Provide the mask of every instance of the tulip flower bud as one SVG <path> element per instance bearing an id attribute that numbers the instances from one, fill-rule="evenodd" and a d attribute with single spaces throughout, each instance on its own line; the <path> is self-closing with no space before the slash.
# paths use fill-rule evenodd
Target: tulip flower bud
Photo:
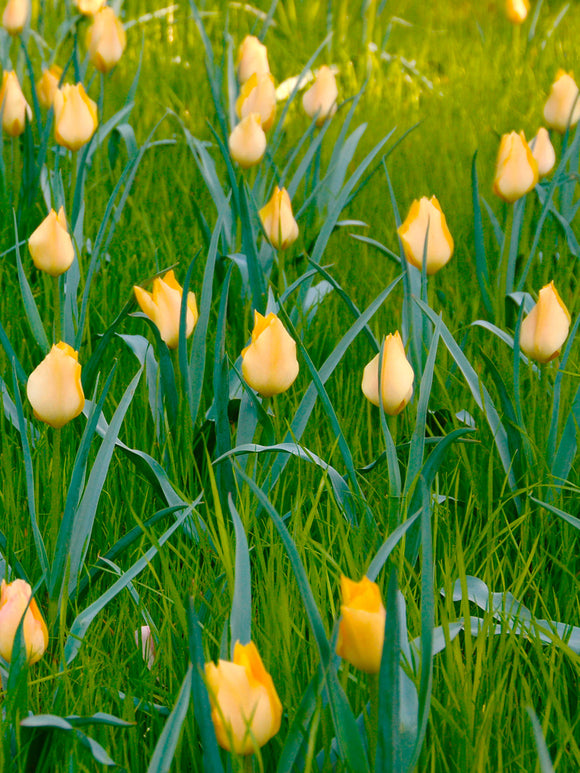
<path id="1" fill-rule="evenodd" d="M 523 196 L 535 187 L 539 180 L 538 165 L 527 142 L 523 130 L 519 134 L 515 132 L 503 135 L 500 143 L 493 186 L 494 193 L 507 202 L 512 203 Z"/>
<path id="2" fill-rule="evenodd" d="M 28 663 L 32 664 L 40 660 L 48 645 L 48 631 L 45 622 L 34 598 L 31 599 L 32 591 L 31 586 L 23 580 L 17 579 L 8 584 L 3 579 L 0 586 L 0 654 L 7 662 L 11 661 L 13 646 L 18 627 L 24 614 L 23 633 Z"/>
<path id="3" fill-rule="evenodd" d="M 380 587 L 365 576 L 358 583 L 342 575 L 341 580 L 342 603 L 336 651 L 338 655 L 359 669 L 370 674 L 379 674 L 383 649 L 386 612 L 381 600 Z"/>
<path id="4" fill-rule="evenodd" d="M 104 7 L 106 3 L 106 0 L 75 0 L 75 4 L 80 12 L 85 15 L 94 15 Z"/>
<path id="5" fill-rule="evenodd" d="M 448 262 L 453 254 L 454 242 L 448 229 L 445 216 L 436 197 L 432 196 L 430 200 L 425 197 L 414 201 L 404 222 L 399 228 L 398 232 L 403 245 L 406 258 L 411 264 L 420 270 L 422 269 L 425 246 L 428 231 L 428 241 L 426 253 L 426 273 L 430 275 L 434 274 Z"/>
<path id="6" fill-rule="evenodd" d="M 55 95 L 59 85 L 63 72 L 62 68 L 53 63 L 50 68 L 44 69 L 41 77 L 36 84 L 36 89 L 39 102 L 42 107 L 49 109 L 52 107 Z"/>
<path id="7" fill-rule="evenodd" d="M 251 113 L 244 117 L 234 129 L 230 135 L 228 143 L 230 152 L 233 159 L 244 169 L 249 168 L 259 163 L 264 156 L 267 144 L 266 136 L 261 126 L 261 116 L 257 113 Z"/>
<path id="8" fill-rule="evenodd" d="M 406 357 L 404 347 L 400 335 L 397 330 L 394 334 L 389 334 L 386 338 L 383 345 L 381 386 L 383 408 L 386 414 L 393 416 L 401 412 L 410 400 L 413 393 L 414 371 Z M 379 407 L 379 353 L 364 368 L 361 387 L 365 397 L 373 404 Z"/>
<path id="9" fill-rule="evenodd" d="M 52 347 L 50 352 L 31 374 L 28 379 L 27 386 L 27 395 L 34 412 L 35 417 L 55 428 L 60 428 L 79 415 L 84 408 L 85 400 L 81 380 L 81 367 L 78 361 L 78 353 L 69 345 L 61 341 Z"/>
<path id="10" fill-rule="evenodd" d="M 103 73 L 107 73 L 119 62 L 126 46 L 126 34 L 123 26 L 112 8 L 106 6 L 95 14 L 91 25 L 87 31 L 86 42 L 89 53 L 89 57 L 96 69 Z"/>
<path id="11" fill-rule="evenodd" d="M 282 707 L 271 677 L 266 670 L 255 645 L 251 642 L 245 646 L 236 641 L 233 662 L 219 660 L 217 666 L 212 662 L 206 663 L 205 672 L 211 707 L 211 715 L 219 745 L 223 748 L 241 755 L 250 755 L 265 744 L 280 730 Z"/>
<path id="12" fill-rule="evenodd" d="M 259 392 L 262 396 L 267 397 L 284 392 L 292 385 L 298 375 L 299 367 L 296 355 L 296 344 L 276 315 L 271 312 L 265 317 L 255 310 L 254 315 L 254 326 L 251 343 L 242 350 L 242 373 L 249 386 Z"/>
<path id="13" fill-rule="evenodd" d="M 317 73 L 314 83 L 303 95 L 302 101 L 305 112 L 311 118 L 316 117 L 316 126 L 321 127 L 327 119 L 332 117 L 335 113 L 337 108 L 337 104 L 338 91 L 334 74 L 330 68 L 326 66 L 322 66 Z"/>
<path id="14" fill-rule="evenodd" d="M 252 35 L 247 35 L 239 46 L 237 61 L 237 74 L 240 84 L 243 84 L 254 74 L 261 76 L 270 74 L 268 58 L 267 47 L 259 41 L 259 39 Z"/>
<path id="15" fill-rule="evenodd" d="M 57 214 L 53 209 L 29 238 L 28 245 L 34 264 L 38 269 L 56 277 L 68 270 L 74 261 L 74 248 L 67 227 L 64 209 L 62 206 Z"/>
<path id="16" fill-rule="evenodd" d="M 574 127 L 580 118 L 580 104 L 579 89 L 571 75 L 560 69 L 557 73 L 556 78 L 551 87 L 550 94 L 544 107 L 543 115 L 548 127 L 564 133 L 568 127 Z"/>
<path id="17" fill-rule="evenodd" d="M 530 7 L 528 0 L 506 0 L 506 13 L 508 20 L 515 24 L 521 24 L 526 20 Z"/>
<path id="18" fill-rule="evenodd" d="M 267 131 L 273 124 L 276 112 L 276 92 L 272 76 L 268 74 L 258 76 L 254 73 L 243 85 L 236 103 L 236 112 L 239 118 L 243 118 L 252 113 L 259 113 L 261 117 L 263 131 Z"/>
<path id="19" fill-rule="evenodd" d="M 558 356 L 568 335 L 571 317 L 565 305 L 561 299 L 552 281 L 540 290 L 538 301 L 531 311 L 522 321 L 520 331 L 520 348 L 529 357 L 541 363 L 547 363 Z"/>
<path id="20" fill-rule="evenodd" d="M 88 97 L 82 83 L 76 85 L 66 84 L 56 91 L 54 98 L 55 126 L 55 138 L 57 143 L 73 151 L 78 150 L 91 139 L 98 125 L 97 107 L 95 102 Z"/>
<path id="21" fill-rule="evenodd" d="M 267 238 L 276 249 L 285 249 L 289 246 L 298 238 L 299 232 L 298 225 L 294 218 L 290 198 L 285 188 L 280 189 L 276 186 L 270 201 L 258 212 Z"/>
<path id="22" fill-rule="evenodd" d="M 155 648 L 155 644 L 151 630 L 149 625 L 144 625 L 139 629 L 134 631 L 134 635 L 136 645 L 141 647 L 142 656 L 149 670 L 151 670 L 154 664 L 156 655 Z"/>
<path id="23" fill-rule="evenodd" d="M 549 134 L 546 128 L 541 127 L 538 131 L 536 135 L 529 144 L 538 166 L 538 172 L 540 178 L 550 173 L 554 166 L 556 161 L 556 156 L 554 148 L 550 140 Z"/>
<path id="24" fill-rule="evenodd" d="M 13 71 L 5 71 L 3 75 L 2 84 L 0 91 L 0 107 L 2 110 L 2 125 L 5 132 L 10 136 L 14 137 L 19 136 L 25 131 L 26 119 L 31 120 L 32 116 L 31 109 L 26 100 L 20 86 L 16 73 Z"/>
<path id="25" fill-rule="evenodd" d="M 162 339 L 171 350 L 177 348 L 179 341 L 179 330 L 181 307 L 183 291 L 175 278 L 174 271 L 172 270 L 165 274 L 163 278 L 156 278 L 153 283 L 153 289 L 152 294 L 137 286 L 133 288 L 138 303 L 141 309 L 157 326 Z M 198 313 L 195 295 L 189 291 L 187 299 L 186 324 L 185 332 L 186 338 L 190 336 L 198 319 Z"/>
<path id="26" fill-rule="evenodd" d="M 2 25 L 11 36 L 16 36 L 22 32 L 30 15 L 30 0 L 8 0 L 2 18 Z"/>

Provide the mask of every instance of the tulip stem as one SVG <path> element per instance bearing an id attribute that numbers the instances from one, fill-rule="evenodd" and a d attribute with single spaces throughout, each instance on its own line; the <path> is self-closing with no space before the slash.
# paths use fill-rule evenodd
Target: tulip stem
<path id="1" fill-rule="evenodd" d="M 367 736 L 369 744 L 370 761 L 371 769 L 373 769 L 377 749 L 378 739 L 379 717 L 379 674 L 369 674 L 369 681 L 370 703 L 370 713 L 368 717 L 367 728 Z"/>
<path id="2" fill-rule="evenodd" d="M 60 342 L 61 338 L 61 320 L 60 297 L 60 277 L 53 277 L 54 309 L 54 336 L 55 340 L 54 343 Z"/>
<path id="3" fill-rule="evenodd" d="M 243 765 L 243 769 L 244 773 L 253 773 L 254 769 L 254 756 L 255 755 L 251 754 L 244 757 Z"/>
<path id="4" fill-rule="evenodd" d="M 62 481 L 61 458 L 61 428 L 54 428 L 54 437 L 52 450 L 51 489 L 51 501 L 49 531 L 51 547 L 56 549 L 56 545 L 58 529 L 61 519 L 61 487 Z"/>

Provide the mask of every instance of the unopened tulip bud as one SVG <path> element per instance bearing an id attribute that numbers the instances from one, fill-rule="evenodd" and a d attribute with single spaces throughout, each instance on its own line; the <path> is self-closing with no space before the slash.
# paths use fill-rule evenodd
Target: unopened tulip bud
<path id="1" fill-rule="evenodd" d="M 171 350 L 177 348 L 179 341 L 179 328 L 183 290 L 176 279 L 172 269 L 162 277 L 154 279 L 152 294 L 139 287 L 134 285 L 134 292 L 138 303 L 141 309 L 156 325 L 163 340 Z M 198 311 L 194 293 L 189 292 L 187 299 L 186 322 L 185 332 L 186 338 L 190 336 L 198 319 Z"/>
<path id="2" fill-rule="evenodd" d="M 143 625 L 139 630 L 135 630 L 134 634 L 136 644 L 141 647 L 142 657 L 150 671 L 154 664 L 156 655 L 155 648 L 155 644 L 151 630 L 149 625 Z"/>
<path id="3" fill-rule="evenodd" d="M 434 274 L 448 262 L 453 254 L 454 242 L 447 225 L 445 216 L 436 197 L 432 196 L 430 200 L 425 197 L 413 202 L 406 219 L 398 230 L 404 249 L 406 260 L 421 271 L 425 252 L 425 241 L 428 233 L 428 240 L 426 252 L 426 273 L 430 275 Z"/>
<path id="4" fill-rule="evenodd" d="M 57 214 L 53 209 L 29 238 L 28 244 L 29 250 L 36 268 L 56 277 L 68 270 L 74 261 L 74 248 L 68 230 L 64 210 L 62 206 Z"/>
<path id="5" fill-rule="evenodd" d="M 530 141 L 530 146 L 533 155 L 537 163 L 539 176 L 543 177 L 551 172 L 556 162 L 556 154 L 553 146 L 550 140 L 549 134 L 546 128 L 541 127 L 534 138 Z"/>
<path id="6" fill-rule="evenodd" d="M 42 107 L 49 109 L 52 107 L 55 95 L 58 89 L 63 72 L 62 68 L 55 64 L 43 70 L 43 74 L 36 84 L 36 90 L 39 102 Z"/>
<path id="7" fill-rule="evenodd" d="M 8 0 L 2 18 L 2 25 L 11 36 L 16 36 L 22 32 L 30 15 L 30 0 Z"/>
<path id="8" fill-rule="evenodd" d="M 23 580 L 17 579 L 8 584 L 3 579 L 0 586 L 0 654 L 7 662 L 11 661 L 14 642 L 17 630 L 24 614 L 23 634 L 28 663 L 32 664 L 40 660 L 48 645 L 48 630 L 45 622 L 34 598 L 31 599 L 32 591 L 31 586 Z"/>
<path id="9" fill-rule="evenodd" d="M 261 116 L 257 113 L 251 113 L 244 117 L 234 129 L 230 135 L 228 143 L 230 152 L 233 159 L 243 168 L 249 168 L 259 163 L 262 159 L 265 153 L 267 144 L 266 136 L 261 126 Z"/>
<path id="10" fill-rule="evenodd" d="M 572 75 L 560 69 L 557 73 L 556 78 L 551 87 L 550 94 L 544 107 L 543 115 L 548 127 L 564 133 L 568 127 L 574 127 L 580 118 L 580 103 L 579 90 Z"/>
<path id="11" fill-rule="evenodd" d="M 237 62 L 237 74 L 240 84 L 244 84 L 254 73 L 258 76 L 266 75 L 270 73 L 268 58 L 267 47 L 259 41 L 259 39 L 252 35 L 247 35 L 239 46 Z"/>
<path id="12" fill-rule="evenodd" d="M 255 310 L 251 344 L 242 350 L 242 373 L 247 383 L 264 397 L 268 397 L 286 391 L 296 379 L 299 371 L 299 366 L 296 355 L 296 344 L 276 315 L 271 312 L 265 317 Z"/>
<path id="13" fill-rule="evenodd" d="M 27 384 L 27 395 L 34 412 L 35 417 L 55 428 L 60 428 L 79 415 L 84 408 L 85 400 L 81 380 L 81 366 L 78 361 L 78 353 L 64 341 L 52 346 L 51 351 L 30 375 Z"/>
<path id="14" fill-rule="evenodd" d="M 10 136 L 15 137 L 19 136 L 24 132 L 26 124 L 26 119 L 31 120 L 32 116 L 32 111 L 25 98 L 19 83 L 17 75 L 14 71 L 5 71 L 3 75 L 2 84 L 0 92 L 0 108 L 2 111 L 2 126 L 4 131 Z"/>
<path id="15" fill-rule="evenodd" d="M 520 348 L 529 357 L 541 363 L 547 363 L 558 356 L 568 335 L 571 318 L 567 308 L 561 299 L 552 281 L 540 290 L 538 301 L 531 311 L 522 321 L 520 331 Z"/>
<path id="16" fill-rule="evenodd" d="M 526 20 L 530 7 L 528 0 L 506 0 L 506 13 L 508 20 L 515 24 L 521 24 Z"/>
<path id="17" fill-rule="evenodd" d="M 383 649 L 386 614 L 382 601 L 379 587 L 365 576 L 358 583 L 342 575 L 341 580 L 342 603 L 336 651 L 338 655 L 362 671 L 371 674 L 379 674 Z"/>
<path id="18" fill-rule="evenodd" d="M 254 73 L 243 85 L 236 103 L 236 112 L 239 118 L 243 118 L 252 113 L 259 113 L 261 117 L 263 131 L 267 131 L 273 124 L 276 112 L 276 92 L 272 76 L 268 74 L 258 76 Z"/>
<path id="19" fill-rule="evenodd" d="M 75 4 L 80 12 L 85 15 L 94 15 L 104 7 L 106 3 L 106 0 L 75 0 Z"/>
<path id="20" fill-rule="evenodd" d="M 95 14 L 91 25 L 87 31 L 86 42 L 89 53 L 89 57 L 96 69 L 103 73 L 107 73 L 119 62 L 126 46 L 126 34 L 123 26 L 112 8 L 106 6 Z"/>
<path id="21" fill-rule="evenodd" d="M 337 107 L 337 103 L 338 91 L 335 76 L 331 69 L 326 66 L 322 66 L 317 73 L 314 83 L 303 95 L 302 101 L 305 112 L 311 118 L 316 118 L 316 126 L 321 127 L 326 120 L 335 114 Z"/>
<path id="22" fill-rule="evenodd" d="M 406 357 L 404 347 L 400 335 L 398 331 L 393 334 L 389 334 L 384 341 L 382 357 L 382 372 L 380 382 L 383 409 L 386 414 L 393 416 L 401 412 L 410 400 L 413 393 L 414 371 Z M 378 353 L 364 368 L 361 387 L 365 397 L 373 404 L 379 407 L 379 361 L 380 357 Z"/>
<path id="23" fill-rule="evenodd" d="M 88 97 L 82 83 L 76 85 L 66 84 L 56 91 L 54 98 L 55 126 L 55 138 L 57 143 L 73 151 L 77 151 L 91 139 L 98 125 L 97 107 L 95 102 Z"/>
<path id="24" fill-rule="evenodd" d="M 294 218 L 290 198 L 285 188 L 279 189 L 277 185 L 270 201 L 258 212 L 267 238 L 276 249 L 285 249 L 298 239 L 299 231 L 298 224 Z"/>
<path id="25" fill-rule="evenodd" d="M 211 707 L 211 715 L 218 743 L 223 748 L 241 755 L 248 755 L 254 753 L 271 739 L 280 730 L 282 707 L 271 677 L 266 670 L 255 645 L 251 642 L 245 646 L 236 641 L 233 662 L 219 660 L 217 666 L 212 662 L 206 663 L 205 672 Z"/>
<path id="26" fill-rule="evenodd" d="M 515 132 L 503 135 L 500 143 L 493 186 L 494 193 L 507 202 L 512 203 L 526 194 L 535 187 L 539 180 L 538 165 L 527 142 L 523 130 L 519 134 Z"/>

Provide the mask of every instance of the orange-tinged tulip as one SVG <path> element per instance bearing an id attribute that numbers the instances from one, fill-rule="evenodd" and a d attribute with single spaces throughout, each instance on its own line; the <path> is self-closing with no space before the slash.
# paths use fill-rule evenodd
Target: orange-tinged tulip
<path id="1" fill-rule="evenodd" d="M 63 71 L 60 66 L 54 64 L 44 69 L 41 77 L 36 84 L 36 89 L 39 102 L 42 107 L 49 109 L 52 107 L 55 95 L 58 88 Z"/>
<path id="2" fill-rule="evenodd" d="M 579 90 L 572 75 L 560 69 L 557 74 L 544 108 L 543 115 L 548 127 L 564 133 L 568 127 L 574 127 L 580 118 L 580 103 Z"/>
<path id="3" fill-rule="evenodd" d="M 383 345 L 381 387 L 383 408 L 386 414 L 394 416 L 401 412 L 410 400 L 413 393 L 414 371 L 406 357 L 402 340 L 398 331 L 393 334 L 389 334 L 386 338 Z M 379 353 L 364 368 L 361 387 L 365 397 L 373 404 L 379 407 Z"/>
<path id="4" fill-rule="evenodd" d="M 379 674 L 383 649 L 386 612 L 381 600 L 379 586 L 364 576 L 359 583 L 341 575 L 341 590 L 342 594 L 341 617 L 336 648 L 337 654 L 360 670 L 370 674 Z"/>
<path id="5" fill-rule="evenodd" d="M 280 189 L 276 186 L 270 201 L 258 212 L 267 238 L 276 249 L 284 249 L 291 245 L 298 238 L 299 232 L 298 224 L 294 218 L 290 198 L 285 188 Z"/>
<path id="6" fill-rule="evenodd" d="M 0 654 L 7 662 L 11 661 L 13 646 L 18 627 L 24 614 L 23 633 L 28 662 L 32 664 L 40 660 L 48 645 L 48 634 L 47 627 L 34 598 L 31 599 L 32 591 L 31 586 L 23 580 L 17 579 L 8 584 L 3 579 L 0 586 Z"/>
<path id="7" fill-rule="evenodd" d="M 426 254 L 426 273 L 430 275 L 434 274 L 450 260 L 454 249 L 454 242 L 447 225 L 445 216 L 436 197 L 432 196 L 430 200 L 425 197 L 413 202 L 406 218 L 398 230 L 403 246 L 406 258 L 413 265 L 421 271 L 425 249 L 425 240 L 428 232 L 428 240 Z"/>
<path id="8" fill-rule="evenodd" d="M 141 309 L 156 325 L 163 340 L 169 348 L 173 349 L 177 348 L 179 341 L 179 327 L 183 290 L 175 278 L 174 271 L 170 270 L 163 277 L 154 279 L 152 294 L 139 287 L 134 285 L 134 292 L 138 303 Z M 194 293 L 189 292 L 187 299 L 186 324 L 185 332 L 186 338 L 190 336 L 198 319 L 198 311 Z"/>
<path id="9" fill-rule="evenodd" d="M 3 130 L 10 136 L 14 137 L 19 136 L 25 131 L 26 119 L 30 120 L 32 117 L 31 109 L 25 98 L 19 83 L 17 75 L 14 71 L 5 71 L 3 75 L 2 86 L 0 92 L 0 108 L 2 111 L 2 122 Z"/>
<path id="10" fill-rule="evenodd" d="M 556 161 L 556 154 L 553 146 L 550 140 L 549 134 L 546 128 L 542 127 L 538 130 L 536 135 L 529 144 L 538 166 L 538 173 L 540 178 L 550 173 L 554 166 Z"/>
<path id="11" fill-rule="evenodd" d="M 91 139 L 98 125 L 97 107 L 95 102 L 88 97 L 82 83 L 76 85 L 66 84 L 56 91 L 54 98 L 55 126 L 55 138 L 57 143 L 73 151 L 78 150 Z"/>
<path id="12" fill-rule="evenodd" d="M 236 112 L 239 118 L 243 118 L 252 113 L 260 113 L 262 124 L 262 128 L 266 131 L 272 126 L 276 112 L 276 92 L 272 76 L 268 74 L 258 76 L 255 72 L 243 85 L 236 103 Z"/>
<path id="13" fill-rule="evenodd" d="M 87 32 L 86 43 L 88 48 L 90 60 L 98 71 L 106 74 L 119 62 L 126 46 L 126 34 L 123 26 L 112 8 L 104 7 L 93 16 L 93 21 Z"/>
<path id="14" fill-rule="evenodd" d="M 50 352 L 31 374 L 28 379 L 27 386 L 27 395 L 34 412 L 35 417 L 56 428 L 60 428 L 79 415 L 84 408 L 85 400 L 81 380 L 81 366 L 78 361 L 78 353 L 69 345 L 62 341 L 52 347 Z"/>
<path id="15" fill-rule="evenodd" d="M 506 0 L 506 13 L 508 20 L 515 24 L 521 24 L 526 20 L 530 7 L 528 0 Z"/>
<path id="16" fill-rule="evenodd" d="M 85 15 L 94 15 L 105 6 L 107 0 L 75 0 L 75 4 L 80 12 Z"/>
<path id="17" fill-rule="evenodd" d="M 539 179 L 538 165 L 527 142 L 523 130 L 519 133 L 513 132 L 503 135 L 500 143 L 493 186 L 494 193 L 507 202 L 513 203 L 534 188 Z"/>
<path id="18" fill-rule="evenodd" d="M 257 113 L 251 113 L 244 117 L 234 129 L 230 135 L 228 143 L 231 156 L 242 168 L 249 168 L 259 163 L 262 159 L 265 153 L 267 144 L 266 136 L 261 126 L 261 116 Z"/>
<path id="19" fill-rule="evenodd" d="M 568 335 L 571 317 L 565 305 L 561 299 L 552 281 L 540 290 L 538 301 L 529 314 L 523 319 L 520 330 L 520 348 L 529 357 L 541 363 L 547 363 L 558 356 Z"/>
<path id="20" fill-rule="evenodd" d="M 74 260 L 74 248 L 68 231 L 64 209 L 61 205 L 58 215 L 53 209 L 29 238 L 28 245 L 31 256 L 36 267 L 54 277 L 59 276 L 70 268 Z"/>
<path id="21" fill-rule="evenodd" d="M 254 74 L 260 76 L 270 74 L 268 58 L 267 47 L 259 41 L 259 39 L 252 35 L 247 35 L 239 46 L 237 61 L 237 74 L 239 82 L 243 84 Z"/>
<path id="22" fill-rule="evenodd" d="M 206 663 L 205 672 L 211 707 L 211 713 L 218 743 L 224 749 L 243 755 L 252 754 L 265 744 L 280 730 L 282 707 L 271 677 L 266 670 L 254 642 L 244 645 L 236 641 L 233 662 L 219 660 L 217 666 L 212 662 Z"/>
<path id="23" fill-rule="evenodd" d="M 267 397 L 284 392 L 292 385 L 298 375 L 299 367 L 296 355 L 296 344 L 276 315 L 272 311 L 265 317 L 255 310 L 254 315 L 254 326 L 251 343 L 242 350 L 242 373 L 247 383 L 262 395 Z"/>
<path id="24" fill-rule="evenodd" d="M 3 13 L 2 20 L 2 25 L 11 36 L 19 35 L 23 30 L 30 15 L 30 0 L 8 0 Z"/>
<path id="25" fill-rule="evenodd" d="M 333 116 L 337 108 L 337 103 L 338 91 L 335 76 L 331 69 L 327 65 L 320 67 L 313 84 L 303 95 L 302 101 L 305 112 L 311 118 L 316 118 L 316 126 L 321 127 L 327 119 Z"/>

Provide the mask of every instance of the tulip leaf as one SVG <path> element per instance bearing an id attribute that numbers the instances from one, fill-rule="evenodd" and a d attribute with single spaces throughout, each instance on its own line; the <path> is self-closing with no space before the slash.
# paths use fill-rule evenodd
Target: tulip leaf
<path id="1" fill-rule="evenodd" d="M 580 315 L 577 315 L 576 319 L 569 334 L 568 338 L 560 359 L 560 364 L 554 382 L 550 427 L 548 436 L 547 451 L 546 457 L 549 465 L 552 469 L 552 474 L 554 474 L 553 465 L 558 427 L 560 400 L 562 382 L 571 350 L 580 324 Z M 570 440 L 564 441 L 564 434 L 559 444 L 563 451 L 570 448 Z M 569 420 L 578 409 L 573 409 L 569 415 L 564 433 L 572 431 L 572 426 L 567 430 Z M 573 405 L 576 405 L 576 400 L 580 399 L 578 391 Z M 580 424 L 580 417 L 576 417 L 579 424 Z M 572 433 L 571 439 L 573 443 L 574 436 Z"/>
<path id="2" fill-rule="evenodd" d="M 542 501 L 530 495 L 530 500 L 552 513 L 557 515 L 575 528 L 580 530 L 580 518 L 573 516 L 566 512 L 548 503 Z"/>
<path id="3" fill-rule="evenodd" d="M 477 158 L 477 150 L 474 154 L 472 164 L 472 200 L 474 219 L 474 240 L 476 264 L 476 274 L 484 306 L 490 315 L 493 310 L 490 295 L 490 283 L 485 246 L 483 225 L 481 207 L 479 196 L 479 185 L 476 160 Z"/>
<path id="4" fill-rule="evenodd" d="M 235 581 L 230 620 L 231 642 L 231 658 L 233 658 L 235 644 L 239 641 L 243 646 L 251 642 L 251 576 L 250 559 L 246 535 L 243 524 L 237 511 L 231 493 L 228 496 L 229 509 L 234 524 L 236 541 L 235 574 Z"/>
<path id="5" fill-rule="evenodd" d="M 155 747 L 154 753 L 147 769 L 147 773 L 167 773 L 171 768 L 181 731 L 190 703 L 193 666 L 190 664 L 184 677 L 176 703 L 167 720 Z"/>
<path id="6" fill-rule="evenodd" d="M 370 580 L 374 582 L 393 550 L 405 534 L 417 520 L 421 515 L 423 507 L 421 508 L 399 525 L 394 530 L 384 542 L 372 560 L 365 574 Z"/>
<path id="7" fill-rule="evenodd" d="M 26 314 L 32 333 L 37 344 L 45 355 L 49 352 L 50 346 L 39 312 L 23 268 L 20 255 L 18 233 L 16 218 L 16 214 L 13 213 L 14 220 L 15 242 L 15 250 L 19 283 Z"/>
<path id="8" fill-rule="evenodd" d="M 317 670 L 302 695 L 301 700 L 286 737 L 278 762 L 276 773 L 292 773 L 297 769 L 304 769 L 300 764 L 299 757 L 304 745 L 313 726 L 313 719 L 317 706 L 321 689 L 321 677 L 320 670 Z"/>
<path id="9" fill-rule="evenodd" d="M 94 760 L 106 766 L 116 766 L 116 764 L 111 758 L 103 747 L 99 743 L 76 728 L 75 718 L 63 718 L 56 715 L 44 714 L 46 715 L 36 715 L 27 717 L 20 721 L 20 725 L 32 729 L 48 729 L 59 730 L 70 733 L 80 744 L 89 750 Z M 117 720 L 119 725 L 126 726 L 132 724 Z"/>
<path id="10" fill-rule="evenodd" d="M 538 753 L 539 763 L 541 773 L 554 773 L 554 769 L 546 743 L 543 733 L 541 725 L 536 714 L 531 706 L 527 706 L 526 711 L 529 717 L 534 735 L 534 739 L 536 747 Z"/>
<path id="11" fill-rule="evenodd" d="M 506 285 L 504 289 L 505 295 L 509 294 L 513 291 L 515 278 L 516 264 L 518 258 L 521 233 L 525 211 L 527 197 L 526 195 L 514 202 L 513 209 L 513 217 L 511 225 L 510 239 L 507 264 L 506 277 Z"/>
<path id="12" fill-rule="evenodd" d="M 576 392 L 572 407 L 566 421 L 554 460 L 551 469 L 552 476 L 559 486 L 568 479 L 577 450 L 580 439 L 580 386 Z"/>
<path id="13" fill-rule="evenodd" d="M 230 393 L 228 361 L 225 348 L 227 325 L 227 316 L 230 282 L 233 268 L 233 264 L 229 264 L 221 289 L 214 352 L 213 385 L 214 400 L 211 408 L 215 423 L 216 439 L 216 455 L 220 455 L 230 450 L 232 445 L 230 424 L 228 412 Z M 218 487 L 220 491 L 229 493 L 234 491 L 234 484 L 232 471 L 230 462 L 217 469 L 218 481 Z"/>

